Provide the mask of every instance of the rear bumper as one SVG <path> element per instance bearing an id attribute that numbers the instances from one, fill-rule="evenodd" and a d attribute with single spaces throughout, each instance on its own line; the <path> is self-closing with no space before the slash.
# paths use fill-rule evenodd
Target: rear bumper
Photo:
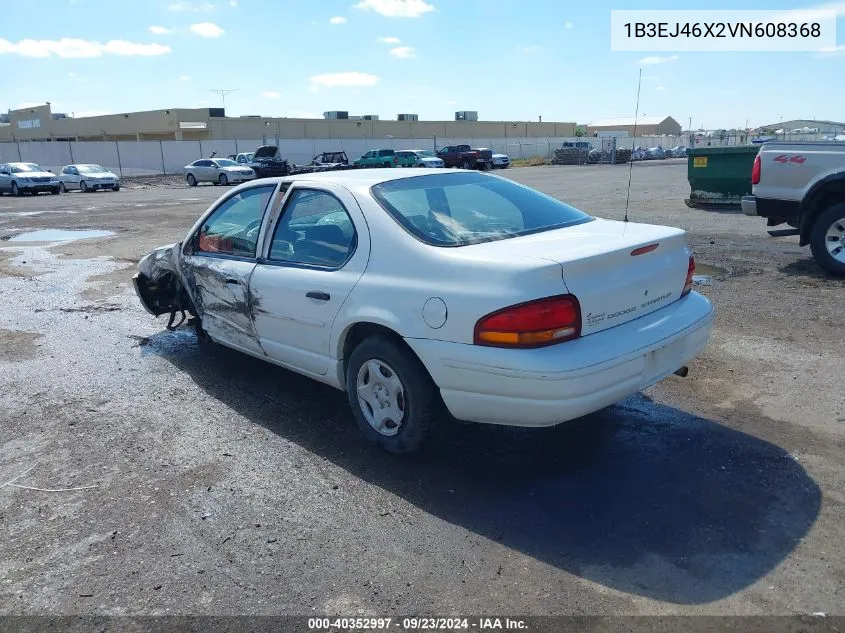
<path id="1" fill-rule="evenodd" d="M 712 333 L 714 313 L 711 303 L 699 293 L 693 293 L 658 311 L 605 331 L 559 345 L 530 350 L 509 350 L 420 339 L 406 339 L 428 369 L 439 388 L 446 406 L 456 418 L 468 421 L 531 427 L 552 426 L 599 410 L 660 381 L 688 363 L 704 349 Z"/>
<path id="2" fill-rule="evenodd" d="M 752 216 L 757 216 L 757 211 L 756 198 L 753 196 L 743 196 L 741 203 L 741 207 L 742 211 L 745 215 Z"/>
<path id="3" fill-rule="evenodd" d="M 751 211 L 751 202 L 746 203 L 746 198 L 753 198 L 753 205 L 754 215 L 789 223 L 794 226 L 798 226 L 801 213 L 801 202 L 799 201 L 761 198 L 754 196 L 743 197 L 742 204 L 744 213 L 747 205 Z"/>

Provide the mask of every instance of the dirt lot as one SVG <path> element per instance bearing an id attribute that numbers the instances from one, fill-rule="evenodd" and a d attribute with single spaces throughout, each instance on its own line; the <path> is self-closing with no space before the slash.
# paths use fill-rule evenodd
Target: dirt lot
<path id="1" fill-rule="evenodd" d="M 393 459 L 361 444 L 341 393 L 215 345 L 199 345 L 190 331 L 169 332 L 141 309 L 128 281 L 135 261 L 153 247 L 178 240 L 221 190 L 151 180 L 117 192 L 0 199 L 0 238 L 38 229 L 98 229 L 115 235 L 62 243 L 0 242 L 0 530 L 0 612 L 7 614 L 539 614 L 740 614 L 845 613 L 845 446 L 845 349 L 842 345 L 845 282 L 825 276 L 794 238 L 769 239 L 763 221 L 733 213 L 688 210 L 685 165 L 645 164 L 634 168 L 630 219 L 687 228 L 698 262 L 713 267 L 711 284 L 698 287 L 719 309 L 713 342 L 684 379 L 674 378 L 601 413 L 548 431 L 456 424 L 438 448 L 413 458 Z M 602 217 L 623 218 L 627 167 L 515 168 L 505 174 Z"/>

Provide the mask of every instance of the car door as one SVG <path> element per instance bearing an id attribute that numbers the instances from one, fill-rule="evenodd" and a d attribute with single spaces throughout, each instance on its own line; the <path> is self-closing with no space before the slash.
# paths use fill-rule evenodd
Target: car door
<path id="1" fill-rule="evenodd" d="M 249 281 L 256 264 L 257 247 L 263 218 L 269 202 L 276 188 L 276 184 L 265 184 L 248 188 L 227 197 L 217 204 L 196 227 L 184 245 L 185 276 L 204 329 L 214 340 L 240 350 L 259 355 L 264 353 L 257 339 L 252 319 L 249 292 Z"/>
<path id="2" fill-rule="evenodd" d="M 341 186 L 303 183 L 291 188 L 279 217 L 272 222 L 266 234 L 265 256 L 260 259 L 250 280 L 254 322 L 261 346 L 274 361 L 301 372 L 319 376 L 327 374 L 331 364 L 331 333 L 333 323 L 342 305 L 365 270 L 369 257 L 370 244 L 367 226 L 359 206 L 350 192 Z"/>
<path id="3" fill-rule="evenodd" d="M 0 164 L 0 193 L 7 192 L 11 191 L 11 179 L 10 168 L 8 164 Z"/>

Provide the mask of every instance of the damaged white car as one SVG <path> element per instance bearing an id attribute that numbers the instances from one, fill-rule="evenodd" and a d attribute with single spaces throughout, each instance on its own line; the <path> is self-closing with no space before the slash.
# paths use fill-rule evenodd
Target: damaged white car
<path id="1" fill-rule="evenodd" d="M 599 410 L 674 373 L 686 374 L 686 364 L 706 346 L 714 323 L 711 302 L 692 290 L 693 260 L 681 229 L 602 220 L 510 180 L 478 172 L 378 169 L 319 173 L 249 182 L 225 194 L 199 219 L 182 242 L 152 252 L 141 260 L 133 282 L 141 302 L 152 315 L 170 315 L 170 323 L 191 314 L 199 335 L 347 391 L 357 424 L 368 440 L 395 454 L 416 450 L 449 413 L 461 420 L 521 426 L 550 426 Z"/>

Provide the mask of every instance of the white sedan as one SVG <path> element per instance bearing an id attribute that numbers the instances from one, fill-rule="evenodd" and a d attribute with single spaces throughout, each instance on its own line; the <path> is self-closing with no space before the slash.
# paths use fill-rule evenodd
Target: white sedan
<path id="1" fill-rule="evenodd" d="M 114 191 L 120 191 L 120 178 L 112 172 L 97 164 L 75 164 L 63 166 L 59 176 L 61 192 L 78 189 L 83 192 L 93 192 L 99 190 L 110 189 Z"/>
<path id="2" fill-rule="evenodd" d="M 208 182 L 225 186 L 231 184 L 245 182 L 256 178 L 255 172 L 249 167 L 228 159 L 199 159 L 184 167 L 186 181 L 189 186 L 195 186 L 201 182 Z"/>
<path id="3" fill-rule="evenodd" d="M 533 427 L 554 425 L 599 410 L 680 371 L 706 346 L 713 326 L 712 303 L 692 289 L 694 261 L 681 229 L 602 220 L 508 179 L 471 171 L 446 172 L 422 168 L 339 171 L 260 180 L 237 187 L 214 203 L 179 243 L 153 251 L 141 260 L 133 282 L 143 306 L 154 315 L 191 313 L 198 335 L 347 391 L 356 422 L 366 439 L 393 453 L 413 452 L 444 421 L 443 406 L 459 420 Z"/>

